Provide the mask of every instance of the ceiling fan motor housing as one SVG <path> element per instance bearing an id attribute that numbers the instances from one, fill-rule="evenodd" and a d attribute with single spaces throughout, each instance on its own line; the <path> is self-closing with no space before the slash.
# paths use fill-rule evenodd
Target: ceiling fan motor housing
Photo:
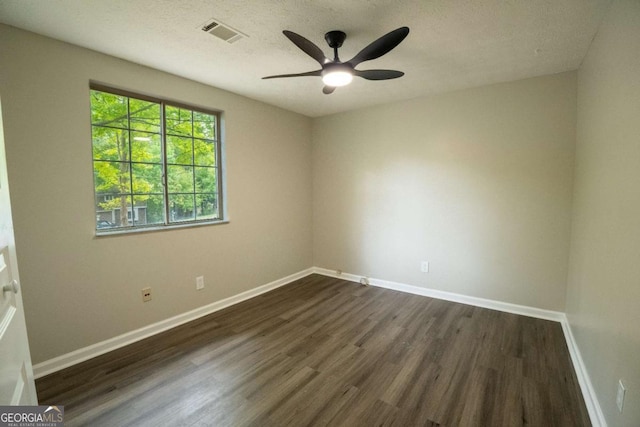
<path id="1" fill-rule="evenodd" d="M 333 30 L 335 31 L 330 31 L 325 34 L 325 39 L 329 46 L 333 49 L 340 48 L 343 44 L 343 43 L 346 38 L 346 34 L 344 32 L 337 30 Z"/>

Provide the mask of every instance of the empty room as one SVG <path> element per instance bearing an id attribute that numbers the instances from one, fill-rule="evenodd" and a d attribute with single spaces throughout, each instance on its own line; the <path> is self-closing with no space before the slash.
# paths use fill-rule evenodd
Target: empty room
<path id="1" fill-rule="evenodd" d="M 0 0 L 0 364 L 0 425 L 39 421 L 49 426 L 640 426 L 640 0 L 231 1 L 227 0 Z"/>

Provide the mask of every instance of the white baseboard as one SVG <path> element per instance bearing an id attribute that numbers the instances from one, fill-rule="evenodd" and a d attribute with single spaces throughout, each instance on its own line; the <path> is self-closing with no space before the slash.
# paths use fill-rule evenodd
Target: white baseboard
<path id="1" fill-rule="evenodd" d="M 481 307 L 526 316 L 559 322 L 562 327 L 570 355 L 593 427 L 608 427 L 592 385 L 587 371 L 572 333 L 571 328 L 565 313 L 481 298 L 426 288 L 384 280 L 367 277 L 370 285 L 423 296 Z M 317 267 L 313 267 L 313 273 L 359 283 L 364 276 L 356 275 Z"/>
<path id="2" fill-rule="evenodd" d="M 370 285 L 403 292 L 449 301 L 471 305 L 521 315 L 560 322 L 565 318 L 564 313 L 560 312 L 509 303 L 437 290 L 373 278 L 368 278 Z M 351 281 L 358 283 L 363 276 L 360 276 L 348 273 L 342 273 L 338 274 L 335 270 L 330 270 L 322 268 L 314 267 L 313 272 L 319 274 Z"/>
<path id="3" fill-rule="evenodd" d="M 593 427 L 607 427 L 607 423 L 598 400 L 577 344 L 574 337 L 568 318 L 563 313 L 563 319 L 561 323 L 573 365 L 585 402 Z"/>
<path id="4" fill-rule="evenodd" d="M 313 273 L 314 269 L 310 268 L 288 276 L 224 299 L 138 329 L 74 351 L 37 364 L 33 366 L 35 379 L 39 378 L 114 350 L 199 318 L 285 285 Z"/>
<path id="5" fill-rule="evenodd" d="M 138 341 L 262 294 L 314 273 L 358 283 L 363 276 L 346 273 L 338 273 L 334 270 L 317 267 L 313 267 L 227 298 L 104 341 L 74 351 L 33 366 L 35 378 L 40 378 L 60 370 Z M 548 320 L 556 321 L 561 323 L 571 358 L 593 427 L 608 427 L 605 419 L 565 313 L 481 298 L 378 279 L 368 278 L 370 285 L 403 292 L 521 315 Z"/>

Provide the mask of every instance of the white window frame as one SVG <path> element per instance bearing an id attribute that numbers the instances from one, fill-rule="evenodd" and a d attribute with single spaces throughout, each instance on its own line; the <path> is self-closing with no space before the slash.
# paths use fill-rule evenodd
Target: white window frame
<path id="1" fill-rule="evenodd" d="M 115 88 L 97 83 L 90 82 L 90 91 L 97 91 L 160 104 L 161 114 L 161 128 L 160 133 L 162 156 L 162 182 L 164 206 L 164 222 L 140 225 L 131 220 L 131 225 L 124 227 L 98 228 L 98 219 L 102 211 L 97 205 L 97 198 L 110 195 L 96 194 L 96 186 L 94 181 L 94 211 L 96 219 L 96 236 L 103 236 L 172 229 L 188 227 L 221 224 L 228 223 L 226 216 L 226 188 L 224 180 L 224 151 L 222 133 L 222 111 L 198 107 L 192 105 Z M 168 163 L 166 154 L 167 138 L 165 112 L 167 106 L 179 108 L 215 116 L 215 139 L 211 140 L 215 145 L 215 164 L 216 178 L 216 185 L 215 192 L 198 193 L 194 186 L 193 193 L 194 201 L 194 208 L 197 209 L 196 196 L 200 194 L 217 194 L 217 217 L 210 219 L 197 219 L 197 212 L 193 212 L 196 219 L 190 220 L 172 220 L 171 215 L 169 194 L 174 194 L 169 192 L 167 173 L 167 167 L 175 164 Z M 95 162 L 100 161 L 94 158 L 92 149 L 92 169 L 95 177 Z M 133 201 L 128 210 L 138 210 Z M 129 157 L 129 170 L 135 162 Z M 112 222 L 115 218 L 115 209 L 112 213 Z M 125 129 L 130 133 L 134 130 L 129 127 Z M 184 166 L 200 167 L 193 164 Z M 192 140 L 200 139 L 192 136 Z M 92 131 L 95 124 L 91 123 Z M 90 142 L 93 146 L 93 136 Z M 133 190 L 129 196 L 134 196 Z"/>

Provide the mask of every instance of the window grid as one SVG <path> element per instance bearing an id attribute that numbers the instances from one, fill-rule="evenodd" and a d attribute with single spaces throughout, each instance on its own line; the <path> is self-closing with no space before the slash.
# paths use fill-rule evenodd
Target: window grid
<path id="1" fill-rule="evenodd" d="M 108 124 L 93 123 L 93 97 L 92 100 L 92 129 L 100 128 L 121 131 L 127 135 L 127 156 L 118 160 L 108 157 L 97 158 L 94 145 L 93 157 L 96 192 L 96 212 L 97 228 L 100 232 L 107 231 L 133 230 L 146 227 L 168 227 L 193 223 L 203 223 L 221 221 L 222 213 L 219 133 L 220 119 L 218 113 L 137 95 L 92 85 L 92 91 L 126 98 L 126 127 L 120 126 L 116 123 Z M 124 192 L 123 182 L 119 181 L 118 191 L 99 191 L 97 180 L 98 170 L 95 166 L 100 163 L 118 165 L 122 165 L 115 169 L 123 170 L 122 164 L 127 164 L 128 191 Z M 159 104 L 159 133 L 147 129 L 139 129 L 140 125 L 132 123 L 133 114 L 132 109 L 132 99 Z M 133 152 L 136 135 L 153 140 L 154 136 L 160 138 L 160 163 L 150 159 L 137 159 Z M 153 197 L 162 198 L 162 221 L 147 223 L 146 209 L 144 223 L 140 223 L 137 213 L 141 207 L 139 200 L 149 200 Z M 190 147 L 190 164 L 178 160 L 170 163 L 167 155 L 169 137 L 188 139 Z M 101 210 L 100 201 L 101 196 L 106 203 L 109 199 L 124 197 L 127 199 L 127 216 L 122 212 L 122 208 L 111 206 L 111 217 L 115 222 L 104 227 L 105 220 L 100 219 Z M 142 180 L 136 173 L 137 165 L 149 167 L 160 167 L 160 181 L 143 189 L 137 188 Z M 190 170 L 190 188 L 170 188 L 170 165 Z M 178 110 L 177 124 L 185 120 L 189 120 L 190 136 L 167 130 L 168 117 L 166 112 L 167 106 Z M 199 158 L 204 155 L 196 152 L 196 144 L 211 150 L 203 154 L 209 158 L 204 162 Z M 116 213 L 119 209 L 118 219 L 123 222 L 123 216 L 132 218 L 126 226 L 115 223 Z M 196 135 L 196 120 L 199 120 L 200 134 Z M 162 192 L 154 191 L 158 185 L 162 188 Z M 210 183 L 205 182 L 206 178 L 212 179 Z M 182 202 L 177 208 L 176 202 Z M 189 118 L 183 117 L 186 112 Z M 95 144 L 95 136 L 91 144 Z M 205 136 L 212 136 L 211 140 Z"/>

